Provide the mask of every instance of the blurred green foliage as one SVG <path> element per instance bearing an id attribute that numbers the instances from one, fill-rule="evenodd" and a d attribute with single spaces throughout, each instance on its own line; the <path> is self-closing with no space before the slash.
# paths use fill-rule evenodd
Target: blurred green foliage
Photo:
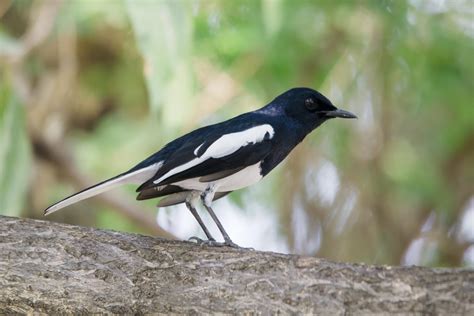
<path id="1" fill-rule="evenodd" d="M 20 104 L 18 99 L 12 92 L 8 85 L 4 82 L 0 87 L 0 176 L 0 208 L 3 214 L 13 216 L 19 216 L 21 210 L 25 204 L 25 195 L 27 192 L 31 161 L 29 144 L 27 136 L 24 115 L 24 109 Z"/>
<path id="2" fill-rule="evenodd" d="M 474 19 L 471 1 L 378 1 L 295 1 L 273 0 L 251 1 L 199 1 L 103 0 L 37 1 L 2 1 L 0 8 L 0 213 L 36 217 L 47 204 L 82 186 L 81 177 L 65 167 L 50 148 L 64 149 L 73 169 L 97 181 L 127 169 L 175 137 L 198 126 L 216 122 L 261 106 L 283 91 L 295 86 L 308 86 L 320 90 L 338 105 L 359 114 L 356 123 L 331 122 L 312 134 L 287 161 L 254 190 L 233 193 L 229 199 L 244 210 L 251 199 L 274 211 L 289 250 L 341 260 L 354 261 L 435 265 L 473 264 L 473 239 L 461 234 L 460 230 L 474 192 Z M 143 231 L 139 223 L 131 224 L 108 205 L 105 213 L 90 212 L 81 218 L 75 211 L 60 216 L 55 219 L 110 228 Z M 127 188 L 125 198 L 133 200 L 133 188 Z M 302 223 L 297 220 L 297 210 L 302 210 Z M 82 210 L 90 208 L 87 203 L 75 207 Z"/>

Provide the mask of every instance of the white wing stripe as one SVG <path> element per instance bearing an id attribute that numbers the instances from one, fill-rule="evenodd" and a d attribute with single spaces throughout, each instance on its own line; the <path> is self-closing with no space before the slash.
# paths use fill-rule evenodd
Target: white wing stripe
<path id="1" fill-rule="evenodd" d="M 268 132 L 270 140 L 274 135 L 274 130 L 271 125 L 267 124 L 257 126 L 243 131 L 227 134 L 222 136 L 212 143 L 202 155 L 184 164 L 172 169 L 154 182 L 156 184 L 176 174 L 198 165 L 203 162 L 211 158 L 219 158 L 227 156 L 235 152 L 246 145 L 253 144 L 263 141 Z M 194 152 L 195 154 L 202 145 L 202 144 L 197 147 Z"/>
<path id="2" fill-rule="evenodd" d="M 195 152 L 193 152 L 196 157 L 199 150 L 204 144 L 203 142 L 202 144 L 197 147 L 194 151 Z"/>
<path id="3" fill-rule="evenodd" d="M 229 155 L 233 153 L 239 149 L 249 144 L 254 144 L 262 141 L 268 132 L 270 139 L 273 137 L 274 131 L 272 127 L 268 124 L 258 126 L 239 132 L 227 134 L 222 136 L 213 143 L 209 147 L 203 155 L 204 156 L 209 156 L 209 158 L 218 158 L 223 157 Z"/>

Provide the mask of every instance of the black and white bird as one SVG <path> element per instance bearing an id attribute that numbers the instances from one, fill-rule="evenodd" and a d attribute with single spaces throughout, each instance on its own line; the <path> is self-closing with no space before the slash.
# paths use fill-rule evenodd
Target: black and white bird
<path id="1" fill-rule="evenodd" d="M 162 207 L 184 203 L 196 219 L 209 240 L 204 241 L 194 237 L 198 241 L 209 244 L 238 247 L 230 238 L 211 207 L 212 202 L 234 191 L 254 184 L 263 178 L 274 168 L 312 131 L 328 119 L 335 118 L 357 118 L 354 114 L 337 108 L 322 94 L 310 88 L 294 88 L 280 95 L 268 104 L 258 110 L 242 114 L 226 121 L 197 129 L 170 142 L 157 152 L 127 171 L 83 190 L 52 205 L 45 210 L 45 216 L 72 204 L 124 184 L 139 184 L 137 200 L 142 200 L 162 197 L 157 206 Z M 218 227 L 224 239 L 223 243 L 216 242 L 195 209 L 200 200 Z"/>

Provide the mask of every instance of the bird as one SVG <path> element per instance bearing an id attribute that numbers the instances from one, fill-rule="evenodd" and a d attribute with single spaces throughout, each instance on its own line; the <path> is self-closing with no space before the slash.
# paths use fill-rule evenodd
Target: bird
<path id="1" fill-rule="evenodd" d="M 343 118 L 347 119 L 358 118 L 352 113 L 338 108 L 320 92 L 310 88 L 298 87 L 289 90 L 281 94 L 260 109 L 242 114 L 222 122 L 202 127 L 188 133 L 168 143 L 161 149 L 125 172 L 87 188 L 63 199 L 48 207 L 44 212 L 45 216 L 72 204 L 125 184 L 137 184 L 137 200 L 161 198 L 157 206 L 164 207 L 184 203 L 199 224 L 208 240 L 195 237 L 190 238 L 202 244 L 240 248 L 229 236 L 213 210 L 212 203 L 232 192 L 257 183 L 285 159 L 288 155 L 304 138 L 324 122 L 334 118 Z M 225 242 L 217 242 L 204 224 L 196 209 L 201 202 L 217 226 Z"/>

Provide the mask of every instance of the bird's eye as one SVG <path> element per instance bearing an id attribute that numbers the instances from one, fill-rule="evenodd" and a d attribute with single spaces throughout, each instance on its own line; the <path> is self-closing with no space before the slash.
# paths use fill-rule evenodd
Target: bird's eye
<path id="1" fill-rule="evenodd" d="M 317 104 L 314 99 L 310 98 L 307 98 L 305 101 L 305 105 L 308 110 L 312 111 L 316 110 L 317 106 Z"/>

